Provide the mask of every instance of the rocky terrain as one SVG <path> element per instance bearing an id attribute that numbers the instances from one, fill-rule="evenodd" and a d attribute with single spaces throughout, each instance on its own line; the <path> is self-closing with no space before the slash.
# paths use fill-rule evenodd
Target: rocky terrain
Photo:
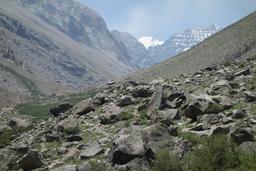
<path id="1" fill-rule="evenodd" d="M 1 87 L 3 92 L 8 100 L 12 100 L 13 94 L 22 98 L 17 98 L 16 102 L 23 102 L 19 99 L 26 99 L 36 94 L 53 95 L 61 95 L 72 92 L 77 92 L 93 85 L 102 83 L 134 71 L 137 67 L 130 62 L 130 57 L 126 49 L 114 39 L 101 16 L 99 14 L 88 7 L 72 0 L 41 0 L 37 1 L 23 0 L 12 0 L 8 1 L 0 0 L 0 58 L 1 66 L 0 75 L 4 78 L 7 72 L 11 76 L 2 80 L 6 85 L 15 84 L 12 86 Z M 32 83 L 28 86 L 23 81 Z M 1 107 L 5 104 L 0 104 Z"/>
<path id="2" fill-rule="evenodd" d="M 19 115 L 15 109 L 4 108 L 1 112 L 1 119 L 0 140 L 1 144 L 0 157 L 0 170 L 52 170 L 56 171 L 63 170 L 71 171 L 98 170 L 157 170 L 159 150 L 164 149 L 174 155 L 176 160 L 194 161 L 195 159 L 188 155 L 201 148 L 200 141 L 207 137 L 214 137 L 220 135 L 224 135 L 230 138 L 235 144 L 236 148 L 255 150 L 256 122 L 256 56 L 247 59 L 239 58 L 231 61 L 227 60 L 221 65 L 210 65 L 192 74 L 183 74 L 173 79 L 161 79 L 153 80 L 149 83 L 131 81 L 121 82 L 110 82 L 104 87 L 90 94 L 89 98 L 82 99 L 77 103 L 60 103 L 49 110 L 50 116 L 47 120 L 39 121 L 32 120 L 26 115 Z M 181 166 L 175 165 L 176 170 L 196 170 L 200 167 L 187 162 Z M 239 170 L 237 165 L 233 165 L 226 168 Z M 48 99 L 48 104 L 56 103 Z M 161 165 L 164 170 L 165 165 Z M 256 169 L 252 165 L 252 170 Z M 168 169 L 174 167 L 171 165 Z"/>
<path id="3" fill-rule="evenodd" d="M 147 50 L 144 45 L 138 41 L 135 37 L 128 33 L 115 30 L 111 32 L 115 39 L 121 43 L 123 43 L 128 52 L 131 57 L 131 62 L 138 65 L 142 68 L 149 67 L 153 65 L 161 62 L 169 58 L 186 51 L 221 30 L 219 26 L 215 24 L 208 27 L 200 27 L 192 29 L 188 29 L 173 35 L 162 44 L 157 46 L 149 47 Z"/>

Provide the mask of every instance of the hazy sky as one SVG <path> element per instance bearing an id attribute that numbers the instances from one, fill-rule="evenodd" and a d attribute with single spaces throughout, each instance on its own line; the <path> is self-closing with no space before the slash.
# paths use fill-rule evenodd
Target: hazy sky
<path id="1" fill-rule="evenodd" d="M 138 38 L 144 36 L 152 36 L 161 40 L 165 40 L 172 35 L 172 34 L 185 29 L 201 26 L 206 26 L 215 23 L 223 27 L 224 27 L 242 18 L 256 10 L 256 0 L 79 0 L 82 2 L 97 11 L 105 20 L 110 29 L 116 29 L 129 32 Z"/>

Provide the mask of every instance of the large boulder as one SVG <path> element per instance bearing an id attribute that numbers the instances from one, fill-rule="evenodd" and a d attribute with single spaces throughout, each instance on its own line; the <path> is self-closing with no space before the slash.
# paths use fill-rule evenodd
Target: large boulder
<path id="1" fill-rule="evenodd" d="M 128 96 L 123 96 L 117 100 L 117 106 L 123 107 L 133 104 L 132 97 Z"/>
<path id="2" fill-rule="evenodd" d="M 153 93 L 152 88 L 151 90 L 151 86 L 145 85 L 138 85 L 140 86 L 136 86 L 133 90 L 132 88 L 131 92 L 134 98 L 138 98 L 139 97 L 143 98 L 150 97 Z"/>
<path id="3" fill-rule="evenodd" d="M 17 162 L 20 168 L 21 168 L 26 171 L 27 170 L 31 170 L 39 168 L 41 168 L 44 164 L 42 160 L 40 155 L 39 155 L 38 151 L 34 150 L 29 151 L 27 154 L 26 154 L 19 160 Z"/>
<path id="4" fill-rule="evenodd" d="M 99 143 L 94 143 L 89 145 L 81 152 L 80 157 L 81 159 L 85 159 L 96 156 L 97 155 L 103 152 L 103 150 L 101 146 L 100 147 Z"/>
<path id="5" fill-rule="evenodd" d="M 49 110 L 49 111 L 54 117 L 58 117 L 61 113 L 64 113 L 73 107 L 71 104 L 67 103 L 62 103 L 64 104 L 61 104 Z"/>
<path id="6" fill-rule="evenodd" d="M 174 120 L 179 120 L 181 118 L 180 113 L 178 109 L 164 109 L 166 110 L 158 111 L 157 117 L 157 121 L 165 124 L 168 126 L 171 125 Z"/>
<path id="7" fill-rule="evenodd" d="M 231 137 L 234 141 L 235 142 L 238 144 L 240 144 L 244 142 L 250 142 L 254 140 L 252 132 L 253 131 L 249 128 L 247 128 L 235 127 L 231 129 L 230 133 Z"/>
<path id="8" fill-rule="evenodd" d="M 118 136 L 113 142 L 110 152 L 110 160 L 113 166 L 114 165 L 126 165 L 130 162 L 135 160 L 133 159 L 143 159 L 143 161 L 149 161 L 153 159 L 155 155 L 156 152 L 160 149 L 164 147 L 168 147 L 171 143 L 172 139 L 171 132 L 168 128 L 168 127 L 163 124 L 157 124 L 145 128 L 140 130 L 130 132 L 130 134 L 124 134 L 118 135 Z"/>
<path id="9" fill-rule="evenodd" d="M 92 102 L 88 100 L 84 100 L 75 105 L 73 109 L 72 109 L 74 114 L 79 115 L 84 115 L 90 112 L 95 111 L 95 108 Z"/>
<path id="10" fill-rule="evenodd" d="M 143 137 L 141 133 L 133 133 L 135 134 L 123 135 L 113 141 L 112 147 L 110 153 L 110 160 L 113 166 L 114 165 L 123 165 L 128 163 L 134 159 L 137 158 L 143 158 L 144 156 L 149 158 L 153 156 L 152 155 L 151 150 L 147 148 L 145 144 L 146 144 L 145 139 L 143 139 Z"/>
<path id="11" fill-rule="evenodd" d="M 185 105 L 184 114 L 185 116 L 195 121 L 196 119 L 197 121 L 197 117 L 204 114 L 217 114 L 225 110 L 225 108 L 224 104 L 221 104 L 221 102 L 215 99 L 216 97 L 205 95 L 201 95 L 197 96 L 192 96 L 192 99 L 190 103 L 186 106 Z"/>
<path id="12" fill-rule="evenodd" d="M 101 93 L 96 94 L 93 98 L 93 104 L 97 106 L 102 105 L 106 102 L 106 98 L 105 94 Z"/>

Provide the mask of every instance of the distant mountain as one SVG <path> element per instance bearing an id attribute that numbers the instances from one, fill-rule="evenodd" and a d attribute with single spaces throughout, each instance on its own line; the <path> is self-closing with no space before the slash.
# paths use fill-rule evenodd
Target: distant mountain
<path id="1" fill-rule="evenodd" d="M 144 70 L 140 71 L 136 74 L 132 75 L 130 79 L 142 81 L 150 81 L 153 79 L 157 79 L 161 77 L 166 78 L 173 78 L 180 75 L 184 73 L 191 73 L 199 70 L 209 65 L 222 63 L 224 61 L 229 59 L 233 60 L 236 58 L 245 58 L 255 56 L 256 46 L 256 12 L 255 12 L 234 24 L 224 29 L 185 52 Z M 179 46 L 186 50 L 185 46 Z M 192 45 L 192 42 L 187 44 Z"/>
<path id="2" fill-rule="evenodd" d="M 129 53 L 132 58 L 132 62 L 136 62 L 142 68 L 150 66 L 160 62 L 185 51 L 189 49 L 219 31 L 220 27 L 217 25 L 212 25 L 208 27 L 201 27 L 192 29 L 188 29 L 184 31 L 177 33 L 172 36 L 166 41 L 163 43 L 159 41 L 152 39 L 152 37 L 145 38 L 142 40 L 136 40 L 131 34 L 125 33 L 114 34 L 114 37 L 122 42 L 126 47 Z M 150 42 L 154 41 L 157 44 L 152 44 L 155 46 L 150 46 Z M 144 48 L 141 47 L 142 43 L 144 44 Z M 143 48 L 143 53 L 141 52 Z M 117 31 L 114 32 L 117 33 Z"/>
<path id="3" fill-rule="evenodd" d="M 220 30 L 220 27 L 217 25 L 212 25 L 208 27 L 201 27 L 192 29 L 188 29 L 184 31 L 177 33 L 172 36 L 160 46 L 150 47 L 148 51 L 150 58 L 155 62 L 153 63 L 158 63 L 169 58 L 185 51 L 196 45 Z"/>
<path id="4" fill-rule="evenodd" d="M 114 39 L 100 15 L 88 7 L 74 0 L 9 0 L 0 2 L 0 78 L 3 77 L 3 83 L 0 87 L 0 96 L 2 91 L 7 99 L 8 94 L 15 96 L 30 96 L 34 94 L 61 94 L 78 91 L 90 86 L 101 83 L 108 80 L 117 78 L 133 71 L 138 67 L 130 62 L 131 58 L 127 50 L 124 46 Z"/>
<path id="5" fill-rule="evenodd" d="M 154 61 L 151 61 L 149 60 L 149 56 L 147 50 L 144 46 L 144 45 L 139 42 L 135 37 L 130 34 L 126 32 L 122 32 L 115 30 L 114 30 L 111 32 L 115 39 L 126 48 L 128 52 L 131 57 L 130 61 L 134 64 L 135 64 L 142 68 L 149 66 Z"/>

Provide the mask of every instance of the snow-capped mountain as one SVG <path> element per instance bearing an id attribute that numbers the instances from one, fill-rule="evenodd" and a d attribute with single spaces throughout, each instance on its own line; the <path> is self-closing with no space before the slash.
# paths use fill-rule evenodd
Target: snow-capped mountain
<path id="1" fill-rule="evenodd" d="M 122 32 L 116 31 L 112 32 L 112 34 L 118 42 L 123 43 L 131 57 L 131 62 L 134 63 L 142 68 L 148 67 L 185 51 L 196 45 L 220 30 L 220 27 L 215 24 L 207 27 L 202 27 L 184 30 L 184 31 L 176 33 L 164 42 L 160 41 L 149 36 L 147 37 L 141 37 L 137 41 L 135 37 L 130 34 Z"/>
<path id="2" fill-rule="evenodd" d="M 153 47 L 150 47 L 148 50 L 149 55 L 151 59 L 150 60 L 155 62 L 152 64 L 160 62 L 168 58 L 176 55 L 185 51 L 186 51 L 207 38 L 214 34 L 220 30 L 220 26 L 219 26 L 215 24 L 207 27 L 201 27 L 192 29 L 188 29 L 184 31 L 177 33 L 172 36 L 166 41 L 161 45 Z"/>

